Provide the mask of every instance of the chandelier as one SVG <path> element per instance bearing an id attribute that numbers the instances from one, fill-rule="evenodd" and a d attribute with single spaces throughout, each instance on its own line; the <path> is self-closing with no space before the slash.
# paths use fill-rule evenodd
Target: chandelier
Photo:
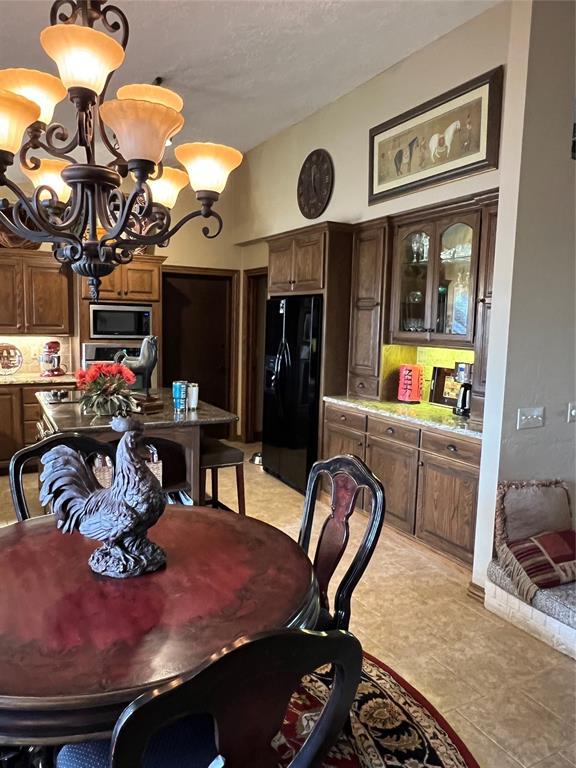
<path id="1" fill-rule="evenodd" d="M 56 63 L 60 77 L 30 69 L 0 69 L 0 182 L 16 199 L 14 203 L 0 198 L 0 224 L 25 241 L 52 243 L 54 257 L 88 279 L 92 297 L 97 300 L 101 278 L 111 273 L 117 265 L 130 262 L 136 249 L 165 244 L 186 223 L 196 217 L 215 220 L 214 232 L 204 225 L 201 233 L 208 238 L 216 237 L 222 229 L 222 217 L 212 208 L 225 186 L 229 173 L 242 162 L 242 153 L 230 147 L 206 142 L 185 143 L 175 147 L 175 156 L 187 171 L 163 166 L 164 147 L 183 128 L 183 101 L 177 93 L 158 85 L 138 84 L 119 87 L 115 99 L 104 99 L 110 79 L 123 62 L 129 35 L 128 19 L 120 9 L 101 0 L 56 0 L 51 7 L 50 25 L 40 32 L 40 43 L 45 51 Z M 179 193 L 189 182 L 201 206 L 172 225 L 170 212 Z M 77 112 L 74 131 L 51 121 L 56 104 L 68 95 Z M 30 197 L 5 175 L 18 154 L 21 168 L 36 188 Z M 106 165 L 96 163 L 96 149 L 107 152 L 113 159 Z M 81 162 L 71 155 L 77 149 L 86 157 Z M 133 183 L 129 192 L 122 188 L 123 178 Z M 99 23 L 106 32 L 94 28 Z"/>

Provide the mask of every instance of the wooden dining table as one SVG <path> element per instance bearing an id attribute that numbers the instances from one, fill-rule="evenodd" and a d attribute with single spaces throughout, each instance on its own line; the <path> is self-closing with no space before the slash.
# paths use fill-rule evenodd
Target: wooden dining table
<path id="1" fill-rule="evenodd" d="M 58 531 L 52 514 L 0 528 L 0 745 L 50 745 L 109 736 L 122 709 L 140 694 L 181 674 L 193 672 L 206 658 L 244 636 L 285 627 L 312 627 L 319 612 L 318 588 L 310 560 L 294 540 L 267 523 L 221 510 L 170 505 L 150 533 L 148 537 L 166 550 L 167 566 L 158 572 L 122 581 L 99 576 L 89 570 L 88 557 L 97 544 L 77 534 L 65 535 Z"/>

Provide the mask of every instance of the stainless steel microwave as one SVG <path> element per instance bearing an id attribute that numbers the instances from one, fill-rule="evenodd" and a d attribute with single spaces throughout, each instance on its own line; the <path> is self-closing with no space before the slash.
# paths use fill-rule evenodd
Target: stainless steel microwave
<path id="1" fill-rule="evenodd" d="M 121 338 L 126 339 L 142 339 L 152 333 L 152 307 L 148 305 L 94 304 L 90 304 L 90 338 L 97 339 Z"/>

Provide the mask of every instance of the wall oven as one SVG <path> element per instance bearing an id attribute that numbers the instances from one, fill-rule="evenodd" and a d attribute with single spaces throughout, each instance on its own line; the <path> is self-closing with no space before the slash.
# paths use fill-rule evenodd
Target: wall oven
<path id="1" fill-rule="evenodd" d="M 93 304 L 89 304 L 90 338 L 94 339 L 118 337 L 124 339 L 142 339 L 152 333 L 152 307 L 148 305 Z"/>
<path id="2" fill-rule="evenodd" d="M 131 357 L 138 357 L 140 353 L 141 345 L 136 342 L 129 341 L 125 343 L 119 342 L 87 343 L 82 343 L 82 367 L 86 368 L 95 363 L 110 362 L 114 362 L 114 357 L 118 351 L 123 350 Z M 136 381 L 132 388 L 138 390 L 145 388 L 142 374 L 136 374 Z M 151 389 L 157 389 L 158 385 L 157 378 L 157 365 L 152 373 L 151 382 Z"/>

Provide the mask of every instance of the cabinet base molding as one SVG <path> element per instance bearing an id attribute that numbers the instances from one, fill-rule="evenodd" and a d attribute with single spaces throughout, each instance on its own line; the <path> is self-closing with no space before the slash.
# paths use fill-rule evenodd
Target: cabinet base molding
<path id="1" fill-rule="evenodd" d="M 485 590 L 483 586 L 478 585 L 471 581 L 470 582 L 467 589 L 467 596 L 484 605 L 485 597 Z"/>

